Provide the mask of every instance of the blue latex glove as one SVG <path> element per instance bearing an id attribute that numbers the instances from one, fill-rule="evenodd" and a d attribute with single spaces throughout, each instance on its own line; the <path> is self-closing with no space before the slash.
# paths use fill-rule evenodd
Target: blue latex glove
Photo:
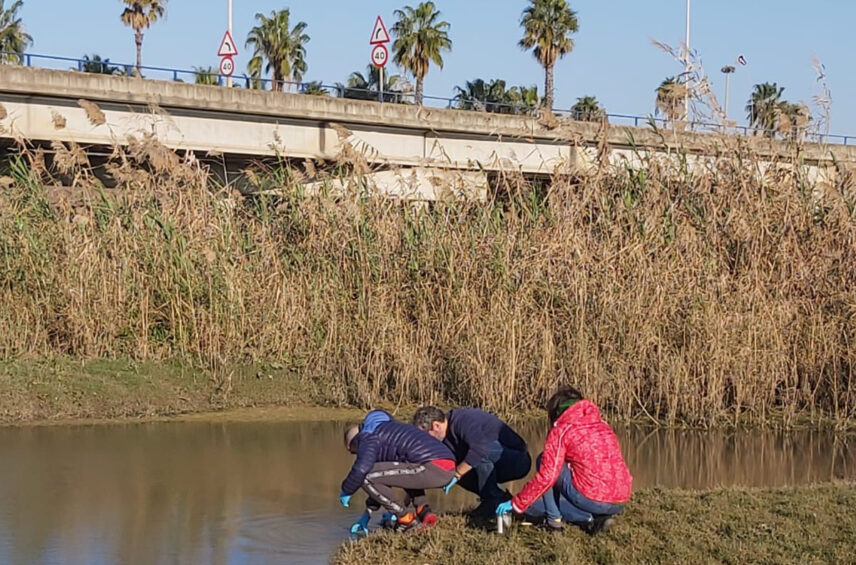
<path id="1" fill-rule="evenodd" d="M 351 526 L 350 531 L 351 535 L 359 537 L 365 535 L 369 534 L 368 525 L 371 517 L 368 512 L 364 512 L 358 520 Z"/>
<path id="2" fill-rule="evenodd" d="M 343 507 L 348 508 L 349 506 L 349 502 L 352 496 L 353 495 L 347 495 L 343 493 L 340 493 L 339 497 L 340 501 L 343 506 Z"/>
<path id="3" fill-rule="evenodd" d="M 457 483 L 459 479 L 455 477 L 444 487 L 443 491 L 444 490 L 445 494 L 448 494 L 452 487 Z"/>
<path id="4" fill-rule="evenodd" d="M 508 513 L 512 511 L 512 505 L 511 501 L 506 501 L 499 504 L 496 509 L 496 515 L 503 515 Z"/>

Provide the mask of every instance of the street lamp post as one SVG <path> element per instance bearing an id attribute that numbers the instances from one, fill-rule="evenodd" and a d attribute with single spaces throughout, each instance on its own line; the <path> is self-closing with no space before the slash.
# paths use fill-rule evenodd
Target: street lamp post
<path id="1" fill-rule="evenodd" d="M 228 0 L 228 20 L 227 20 L 229 35 L 234 38 L 233 31 L 233 0 Z M 227 87 L 231 88 L 233 85 L 233 81 L 231 75 L 227 79 Z"/>
<path id="2" fill-rule="evenodd" d="M 685 80 L 686 84 L 685 101 L 685 119 L 689 122 L 690 98 L 690 34 L 691 12 L 691 0 L 686 0 L 686 21 L 685 64 Z"/>
<path id="3" fill-rule="evenodd" d="M 724 111 L 726 123 L 728 119 L 729 101 L 730 76 L 736 70 L 734 66 L 729 65 L 722 67 L 721 71 L 725 76 L 726 83 L 725 86 L 725 94 Z"/>

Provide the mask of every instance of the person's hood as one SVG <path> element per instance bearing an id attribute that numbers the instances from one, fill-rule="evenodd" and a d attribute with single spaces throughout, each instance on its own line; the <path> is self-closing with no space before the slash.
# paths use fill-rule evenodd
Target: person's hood
<path id="1" fill-rule="evenodd" d="M 555 422 L 554 426 L 562 426 L 597 423 L 602 419 L 598 408 L 594 403 L 586 399 L 582 399 L 566 409 Z"/>
<path id="2" fill-rule="evenodd" d="M 381 424 L 389 422 L 393 420 L 392 416 L 384 410 L 375 410 L 368 413 L 361 428 L 361 432 L 366 433 L 373 433 Z"/>

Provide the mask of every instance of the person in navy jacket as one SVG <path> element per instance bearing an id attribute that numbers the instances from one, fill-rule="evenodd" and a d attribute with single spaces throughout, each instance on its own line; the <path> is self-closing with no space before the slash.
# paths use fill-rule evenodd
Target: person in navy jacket
<path id="1" fill-rule="evenodd" d="M 361 425 L 348 427 L 345 432 L 345 447 L 357 457 L 341 486 L 340 501 L 347 508 L 351 497 L 359 488 L 367 492 L 366 512 L 352 528 L 352 533 L 366 532 L 372 512 L 382 507 L 393 516 L 396 531 L 404 531 L 423 525 L 433 525 L 437 518 L 428 505 L 424 490 L 434 488 L 442 488 L 454 477 L 455 465 L 453 454 L 444 444 L 416 427 L 396 420 L 385 411 L 377 410 L 368 413 Z M 402 501 L 393 488 L 402 488 L 406 495 Z M 408 511 L 411 504 L 416 512 Z"/>
<path id="2" fill-rule="evenodd" d="M 498 484 L 526 477 L 531 467 L 531 458 L 524 440 L 510 427 L 496 416 L 480 409 L 462 408 L 452 410 L 447 414 L 434 406 L 426 406 L 417 410 L 413 418 L 414 425 L 428 433 L 433 437 L 444 442 L 454 453 L 456 464 L 455 477 L 444 487 L 447 493 L 457 483 L 466 490 L 479 495 L 481 503 L 474 513 L 479 514 L 493 513 L 498 504 L 511 498 L 510 494 Z"/>

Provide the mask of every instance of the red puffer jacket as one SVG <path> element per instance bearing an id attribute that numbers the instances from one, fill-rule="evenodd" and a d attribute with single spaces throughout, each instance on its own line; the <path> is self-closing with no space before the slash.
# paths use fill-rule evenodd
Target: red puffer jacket
<path id="1" fill-rule="evenodd" d="M 540 467 L 537 473 L 512 500 L 513 509 L 520 514 L 554 485 L 560 476 L 563 464 L 568 464 L 572 472 L 573 486 L 585 497 L 596 502 L 615 504 L 627 502 L 631 497 L 632 477 L 624 461 L 617 438 L 607 423 L 603 421 L 596 405 L 587 400 L 581 400 L 564 411 L 557 420 L 547 436 Z"/>

